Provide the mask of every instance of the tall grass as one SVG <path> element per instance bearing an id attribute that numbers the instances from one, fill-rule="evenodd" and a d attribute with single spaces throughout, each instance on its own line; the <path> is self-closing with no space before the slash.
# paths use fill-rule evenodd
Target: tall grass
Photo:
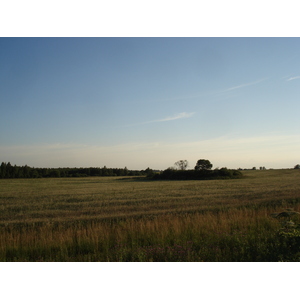
<path id="1" fill-rule="evenodd" d="M 280 223 L 269 215 L 288 207 L 300 212 L 300 188 L 298 184 L 300 173 L 293 170 L 247 172 L 246 179 L 225 181 L 153 182 L 138 180 L 119 180 L 115 178 L 53 179 L 1 180 L 0 185 L 1 189 L 0 200 L 1 217 L 0 224 L 0 261 L 7 261 L 231 261 L 297 261 L 299 257 L 297 237 L 293 239 L 293 246 L 287 242 L 292 241 L 279 236 Z"/>

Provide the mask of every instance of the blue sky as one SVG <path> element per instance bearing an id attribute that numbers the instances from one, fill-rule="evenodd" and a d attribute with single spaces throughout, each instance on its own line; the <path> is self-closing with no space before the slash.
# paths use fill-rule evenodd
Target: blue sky
<path id="1" fill-rule="evenodd" d="M 14 164 L 38 167 L 126 167 L 132 169 L 164 169 L 173 165 L 177 160 L 186 159 L 192 169 L 200 158 L 209 159 L 215 167 L 244 168 L 264 166 L 268 168 L 291 168 L 300 162 L 300 98 L 300 38 L 0 38 L 0 160 Z"/>

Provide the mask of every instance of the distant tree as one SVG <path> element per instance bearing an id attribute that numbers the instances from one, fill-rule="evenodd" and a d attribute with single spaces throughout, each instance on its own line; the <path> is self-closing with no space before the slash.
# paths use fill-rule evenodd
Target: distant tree
<path id="1" fill-rule="evenodd" d="M 2 162 L 1 166 L 0 167 L 0 178 L 5 178 L 6 174 L 6 163 Z"/>
<path id="2" fill-rule="evenodd" d="M 66 177 L 66 170 L 62 168 L 59 168 L 60 176 L 61 177 Z M 90 170 L 89 169 L 87 170 L 88 176 L 90 176 Z"/>
<path id="3" fill-rule="evenodd" d="M 127 176 L 129 171 L 128 170 L 126 166 L 125 167 L 123 172 L 124 176 Z"/>
<path id="4" fill-rule="evenodd" d="M 50 173 L 50 177 L 60 177 L 60 170 L 56 169 L 51 169 Z"/>
<path id="5" fill-rule="evenodd" d="M 33 168 L 32 167 L 30 174 L 30 178 L 39 178 L 40 177 L 38 171 Z"/>
<path id="6" fill-rule="evenodd" d="M 180 160 L 176 162 L 175 165 L 179 170 L 186 170 L 188 166 L 188 161 L 186 160 Z"/>
<path id="7" fill-rule="evenodd" d="M 6 165 L 6 178 L 12 178 L 13 174 L 13 168 L 10 162 L 9 161 Z"/>
<path id="8" fill-rule="evenodd" d="M 23 174 L 25 178 L 30 178 L 30 167 L 26 165 L 23 167 Z"/>
<path id="9" fill-rule="evenodd" d="M 293 168 L 296 169 L 300 169 L 300 165 L 298 164 Z"/>
<path id="10" fill-rule="evenodd" d="M 146 174 L 146 176 L 150 178 L 154 176 L 154 171 L 148 167 L 148 168 L 143 171 L 140 171 Z"/>
<path id="11" fill-rule="evenodd" d="M 47 168 L 42 168 L 41 172 L 42 174 L 41 173 L 42 177 L 48 177 L 49 175 L 49 169 Z"/>
<path id="12" fill-rule="evenodd" d="M 102 176 L 108 176 L 109 174 L 108 175 L 108 170 L 106 166 L 105 165 L 102 169 Z"/>
<path id="13" fill-rule="evenodd" d="M 201 159 L 197 161 L 195 168 L 195 170 L 208 170 L 212 169 L 213 165 L 209 160 L 203 159 Z"/>

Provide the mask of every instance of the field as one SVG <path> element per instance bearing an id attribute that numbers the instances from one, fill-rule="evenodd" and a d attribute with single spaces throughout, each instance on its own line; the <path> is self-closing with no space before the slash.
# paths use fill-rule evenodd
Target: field
<path id="1" fill-rule="evenodd" d="M 0 179 L 0 261 L 184 261 L 189 262 L 200 261 L 300 261 L 300 235 L 297 229 L 281 230 L 280 222 L 270 216 L 272 213 L 281 212 L 288 208 L 300 212 L 300 170 L 243 171 L 244 178 L 232 180 L 151 181 L 141 177 L 106 177 L 35 179 Z M 299 220 L 296 214 L 294 221 L 296 225 Z"/>

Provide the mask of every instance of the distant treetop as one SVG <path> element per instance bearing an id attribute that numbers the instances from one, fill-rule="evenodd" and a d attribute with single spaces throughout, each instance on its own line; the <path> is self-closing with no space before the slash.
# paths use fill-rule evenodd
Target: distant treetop
<path id="1" fill-rule="evenodd" d="M 213 166 L 209 160 L 203 159 L 199 159 L 196 164 L 195 169 L 196 170 L 211 170 Z"/>

